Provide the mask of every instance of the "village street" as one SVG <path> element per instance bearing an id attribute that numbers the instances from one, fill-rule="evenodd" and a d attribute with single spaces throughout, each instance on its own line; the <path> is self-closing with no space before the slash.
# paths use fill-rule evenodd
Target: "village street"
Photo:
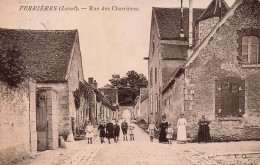
<path id="1" fill-rule="evenodd" d="M 100 144 L 99 138 L 96 137 L 93 145 L 87 144 L 86 140 L 71 142 L 67 142 L 67 149 L 61 149 L 45 151 L 37 155 L 35 159 L 28 160 L 18 163 L 23 165 L 27 164 L 32 165 L 54 165 L 58 164 L 73 165 L 112 165 L 116 164 L 133 165 L 177 165 L 187 165 L 189 164 L 196 165 L 204 164 L 202 165 L 221 164 L 258 164 L 260 161 L 260 154 L 259 150 L 260 146 L 259 142 L 255 141 L 249 142 L 216 143 L 200 144 L 196 143 L 178 144 L 174 141 L 172 145 L 166 144 L 160 144 L 156 138 L 153 143 L 149 141 L 149 135 L 140 128 L 136 126 L 135 131 L 135 141 L 122 141 L 122 136 L 121 134 L 119 143 L 110 143 Z"/>

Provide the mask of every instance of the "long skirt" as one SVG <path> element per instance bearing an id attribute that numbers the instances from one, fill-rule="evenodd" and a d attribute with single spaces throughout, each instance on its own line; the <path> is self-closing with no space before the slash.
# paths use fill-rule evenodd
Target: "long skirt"
<path id="1" fill-rule="evenodd" d="M 105 137 L 106 135 L 105 131 L 106 130 L 102 129 L 100 131 L 100 137 Z"/>
<path id="2" fill-rule="evenodd" d="M 187 139 L 186 129 L 185 125 L 180 125 L 178 126 L 177 139 L 179 141 L 186 141 Z"/>
<path id="3" fill-rule="evenodd" d="M 159 142 L 168 142 L 168 139 L 166 137 L 166 130 L 162 129 L 161 129 L 159 138 Z"/>
<path id="4" fill-rule="evenodd" d="M 210 139 L 210 131 L 209 133 L 210 130 L 208 125 L 201 125 L 199 126 L 198 135 L 198 141 L 201 142 L 206 142 L 210 141 L 211 137 Z"/>

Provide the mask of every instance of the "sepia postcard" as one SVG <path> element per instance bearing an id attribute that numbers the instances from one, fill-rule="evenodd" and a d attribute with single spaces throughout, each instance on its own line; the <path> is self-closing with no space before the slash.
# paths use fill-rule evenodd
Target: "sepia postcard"
<path id="1" fill-rule="evenodd" d="M 260 0 L 254 0 L 0 0 L 0 165 L 169 165 L 260 165 Z"/>

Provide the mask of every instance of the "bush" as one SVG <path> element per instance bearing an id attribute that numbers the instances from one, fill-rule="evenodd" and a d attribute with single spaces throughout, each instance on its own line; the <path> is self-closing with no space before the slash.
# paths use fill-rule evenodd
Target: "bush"
<path id="1" fill-rule="evenodd" d="M 1 69 L 0 76 L 0 80 L 5 82 L 8 83 L 9 86 L 13 87 L 17 87 L 17 85 L 24 81 L 26 76 L 25 75 L 25 66 L 22 57 L 22 53 L 18 50 L 16 46 L 12 46 L 11 48 L 3 49 L 0 50 L 0 71 Z"/>

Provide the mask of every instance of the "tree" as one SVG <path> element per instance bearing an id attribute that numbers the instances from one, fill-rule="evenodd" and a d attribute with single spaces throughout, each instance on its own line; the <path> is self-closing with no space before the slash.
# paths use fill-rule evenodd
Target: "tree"
<path id="1" fill-rule="evenodd" d="M 22 54 L 15 45 L 11 47 L 6 49 L 2 49 L 1 47 L 0 54 L 0 71 L 1 69 L 0 76 L 0 80 L 1 80 L 8 83 L 11 87 L 15 87 L 19 84 L 25 80 L 25 66 L 22 58 Z"/>
<path id="2" fill-rule="evenodd" d="M 114 74 L 112 75 L 112 79 L 109 80 L 111 84 L 108 84 L 104 87 L 113 87 L 111 88 L 117 87 L 118 89 L 119 100 L 119 104 L 125 106 L 129 106 L 134 105 L 134 102 L 136 98 L 140 93 L 140 88 L 146 88 L 148 84 L 148 82 L 146 78 L 143 74 L 139 74 L 135 71 L 133 70 L 126 72 L 126 76 L 121 78 L 119 74 Z"/>

